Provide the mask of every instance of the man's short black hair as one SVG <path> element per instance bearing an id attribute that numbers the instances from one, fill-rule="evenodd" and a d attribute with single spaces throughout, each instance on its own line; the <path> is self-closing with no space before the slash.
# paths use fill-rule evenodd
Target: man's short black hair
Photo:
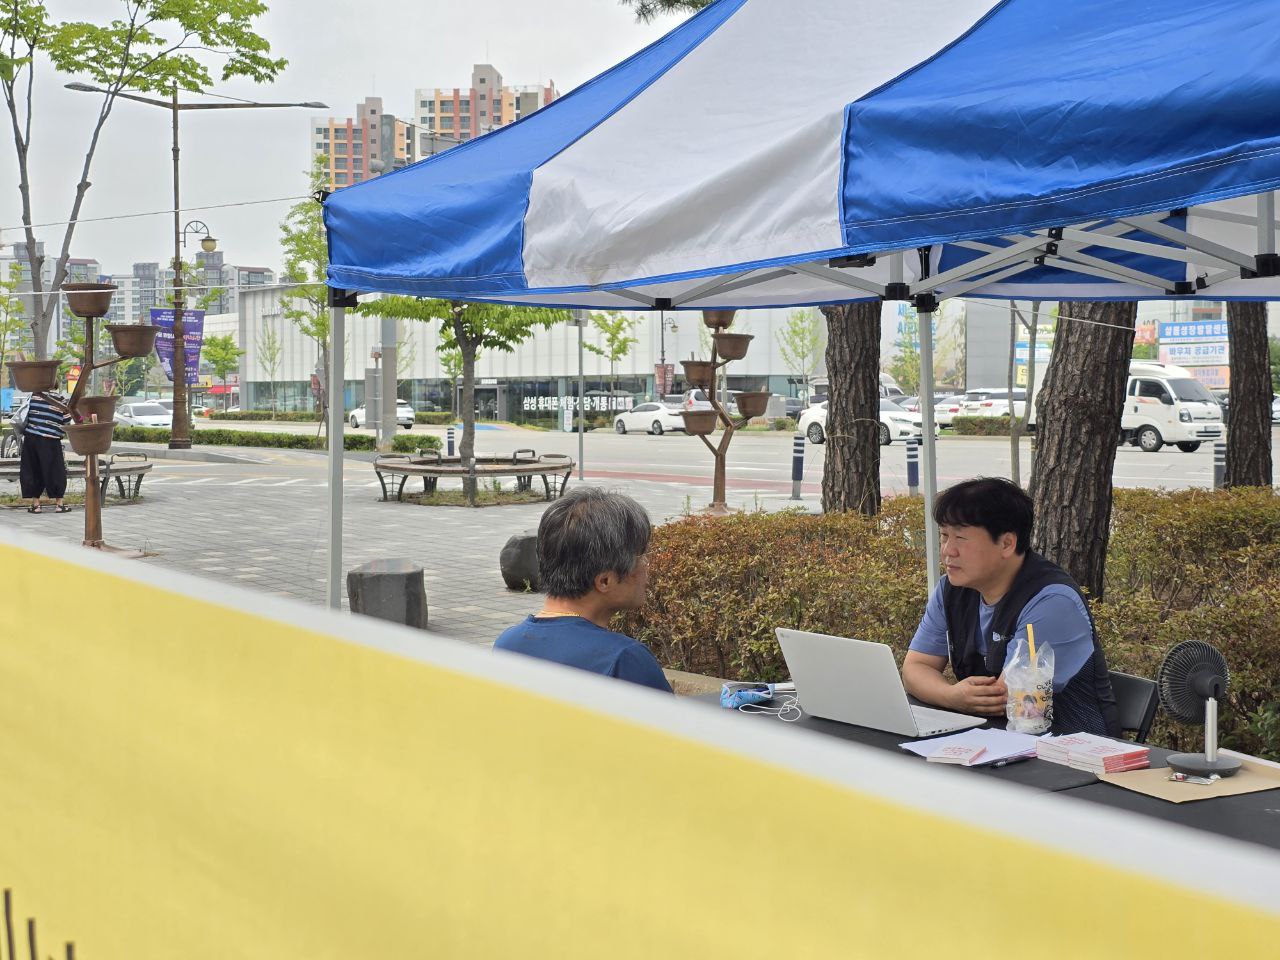
<path id="1" fill-rule="evenodd" d="M 630 497 L 591 487 L 580 487 L 569 492 L 546 509 L 540 521 L 537 540 L 537 553 L 543 586 L 549 597 L 578 598 L 592 591 L 597 575 L 613 572 L 624 578 L 630 575 L 648 548 L 651 532 L 651 523 L 643 507 Z"/>
<path id="2" fill-rule="evenodd" d="M 1017 554 L 1025 554 L 1030 547 L 1033 518 L 1033 502 L 1024 490 L 1009 480 L 1001 478 L 977 478 L 954 485 L 942 492 L 935 503 L 934 518 L 937 525 L 980 527 L 986 530 L 994 542 L 1004 533 L 1015 533 Z"/>

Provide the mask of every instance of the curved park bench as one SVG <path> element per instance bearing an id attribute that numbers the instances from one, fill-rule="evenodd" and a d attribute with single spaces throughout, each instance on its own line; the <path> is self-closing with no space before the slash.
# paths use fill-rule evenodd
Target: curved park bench
<path id="1" fill-rule="evenodd" d="M 115 454 L 109 458 L 99 457 L 100 492 L 104 499 L 111 480 L 115 480 L 121 498 L 137 499 L 143 478 L 154 467 L 145 454 Z M 20 460 L 16 458 L 0 459 L 0 481 L 19 481 Z M 66 461 L 68 479 L 85 479 L 85 459 L 70 459 Z"/>
<path id="2" fill-rule="evenodd" d="M 533 449 L 520 449 L 510 456 L 483 455 L 473 458 L 468 466 L 458 457 L 446 457 L 435 451 L 419 451 L 418 455 L 389 454 L 380 456 L 374 461 L 374 468 L 382 489 L 382 500 L 389 500 L 388 481 L 395 486 L 396 500 L 403 500 L 403 488 L 410 477 L 422 477 L 424 494 L 435 493 L 440 477 L 473 478 L 477 480 L 510 476 L 515 477 L 517 491 L 531 491 L 534 476 L 541 476 L 547 501 L 563 495 L 575 464 L 568 455 L 556 454 L 537 455 Z"/>

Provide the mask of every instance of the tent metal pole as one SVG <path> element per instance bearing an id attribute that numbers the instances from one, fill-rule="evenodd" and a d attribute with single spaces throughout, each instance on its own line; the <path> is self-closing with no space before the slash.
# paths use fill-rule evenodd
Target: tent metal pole
<path id="1" fill-rule="evenodd" d="M 1275 195 L 1273 191 L 1266 191 L 1257 195 L 1257 208 L 1258 212 L 1257 227 L 1257 239 L 1258 251 L 1260 255 L 1272 254 L 1276 252 L 1276 239 L 1274 222 L 1275 218 Z"/>
<path id="2" fill-rule="evenodd" d="M 918 316 L 920 344 L 922 437 L 927 581 L 930 595 L 936 586 L 939 576 L 939 533 L 934 517 L 934 505 L 937 494 L 937 473 L 933 399 L 934 391 L 933 334 L 933 312 L 919 312 Z"/>
<path id="3" fill-rule="evenodd" d="M 327 603 L 332 609 L 340 609 L 342 584 L 343 462 L 345 411 L 344 388 L 345 382 L 344 359 L 345 329 L 345 307 L 332 307 L 331 312 L 329 382 L 327 386 L 329 402 L 328 417 L 328 519 L 327 529 L 328 549 Z"/>

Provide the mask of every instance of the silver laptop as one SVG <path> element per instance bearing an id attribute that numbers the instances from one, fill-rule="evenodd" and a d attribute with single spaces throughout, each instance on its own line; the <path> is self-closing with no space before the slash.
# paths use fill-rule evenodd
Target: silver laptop
<path id="1" fill-rule="evenodd" d="M 888 645 L 778 627 L 776 633 L 802 709 L 814 716 L 911 737 L 926 737 L 980 726 L 986 722 L 983 718 L 913 705 L 909 701 L 892 652 Z"/>

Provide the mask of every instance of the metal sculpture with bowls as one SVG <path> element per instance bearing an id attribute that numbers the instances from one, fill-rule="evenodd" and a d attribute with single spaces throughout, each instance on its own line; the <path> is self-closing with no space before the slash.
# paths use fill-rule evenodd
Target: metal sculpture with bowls
<path id="1" fill-rule="evenodd" d="M 714 460 L 713 492 L 712 503 L 702 512 L 712 515 L 723 516 L 731 512 L 726 502 L 726 468 L 727 452 L 735 431 L 765 413 L 771 394 L 767 392 L 743 392 L 736 395 L 739 419 L 731 417 L 717 395 L 716 381 L 719 370 L 732 361 L 743 359 L 747 354 L 753 335 L 727 332 L 736 310 L 703 310 L 703 322 L 713 331 L 710 361 L 692 360 L 682 361 L 686 383 L 692 388 L 701 389 L 710 402 L 712 410 L 682 411 L 686 433 L 698 436 L 712 453 Z M 718 444 L 709 439 L 719 425 L 724 429 Z"/>
<path id="2" fill-rule="evenodd" d="M 79 378 L 71 395 L 69 404 L 74 422 L 66 427 L 68 441 L 74 452 L 85 458 L 84 546 L 120 553 L 135 553 L 110 547 L 103 542 L 101 510 L 102 502 L 98 457 L 110 451 L 115 423 L 114 418 L 117 396 L 85 396 L 92 372 L 126 360 L 146 356 L 153 350 L 157 331 L 153 326 L 141 324 L 106 324 L 104 328 L 111 337 L 116 356 L 95 359 L 95 322 L 108 313 L 115 286 L 101 283 L 64 283 L 62 289 L 71 312 L 85 323 L 84 350 Z M 57 386 L 59 360 L 40 360 L 11 363 L 18 389 L 33 393 L 52 390 Z"/>

